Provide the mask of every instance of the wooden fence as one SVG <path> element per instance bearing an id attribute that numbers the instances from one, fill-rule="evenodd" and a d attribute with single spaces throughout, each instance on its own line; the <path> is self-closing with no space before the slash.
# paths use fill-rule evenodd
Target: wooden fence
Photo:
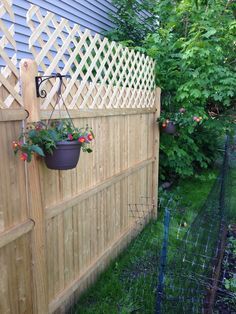
<path id="1" fill-rule="evenodd" d="M 51 13 L 43 14 L 37 6 L 31 6 L 27 16 L 27 22 L 31 31 L 29 47 L 35 60 L 21 60 L 20 73 L 16 65 L 16 53 L 11 58 L 5 54 L 4 50 L 7 45 L 17 52 L 17 46 L 14 40 L 14 12 L 12 12 L 10 0 L 1 0 L 0 21 L 0 55 L 6 66 L 0 71 L 0 139 L 1 143 L 0 158 L 0 279 L 0 313 L 64 313 L 78 298 L 79 294 L 95 281 L 98 275 L 106 266 L 129 242 L 144 225 L 136 225 L 142 213 L 142 221 L 147 222 L 151 216 L 156 216 L 159 133 L 156 123 L 160 107 L 160 90 L 155 88 L 154 75 L 154 62 L 148 57 L 101 38 L 97 35 L 93 36 L 87 31 L 82 33 L 78 25 L 72 25 L 64 19 L 59 20 Z M 47 93 L 47 97 L 39 100 L 36 96 L 34 77 L 38 75 L 38 71 L 46 76 L 57 72 L 70 76 L 64 80 L 62 95 L 76 126 L 91 125 L 96 136 L 92 154 L 83 153 L 76 169 L 65 171 L 48 170 L 42 160 L 34 158 L 31 163 L 25 164 L 14 156 L 10 143 L 17 138 L 21 129 L 27 122 L 25 109 L 29 111 L 28 121 L 35 121 L 39 119 L 48 119 L 55 102 L 55 96 L 58 86 L 56 81 L 49 81 L 41 86 Z M 66 117 L 63 104 L 59 102 L 54 118 L 58 118 L 59 112 Z M 10 28 L 3 23 L 6 18 L 13 23 Z"/>

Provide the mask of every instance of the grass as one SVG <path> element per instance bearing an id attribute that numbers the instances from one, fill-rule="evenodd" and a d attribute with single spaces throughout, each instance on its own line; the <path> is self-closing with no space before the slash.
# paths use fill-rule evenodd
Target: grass
<path id="1" fill-rule="evenodd" d="M 96 284 L 91 287 L 80 299 L 74 310 L 75 314 L 114 314 L 118 313 L 122 314 L 131 313 L 153 313 L 156 299 L 155 290 L 157 283 L 160 250 L 162 245 L 163 227 L 163 210 L 161 210 L 157 220 L 150 223 L 119 257 L 111 265 L 100 277 Z M 168 249 L 170 253 L 177 249 L 176 232 L 179 232 L 180 238 L 184 235 L 188 227 L 196 216 L 208 195 L 215 180 L 216 175 L 216 171 L 207 171 L 205 176 L 189 180 L 183 180 L 179 182 L 179 186 L 168 193 L 162 192 L 160 197 L 163 201 L 163 206 L 170 197 L 174 197 L 170 207 L 176 211 L 176 215 L 174 215 L 171 224 L 174 227 L 170 229 Z"/>

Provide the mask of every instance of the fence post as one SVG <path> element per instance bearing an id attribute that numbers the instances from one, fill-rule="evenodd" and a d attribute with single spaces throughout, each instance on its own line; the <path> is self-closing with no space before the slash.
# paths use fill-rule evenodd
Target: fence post
<path id="1" fill-rule="evenodd" d="M 32 231 L 31 241 L 32 259 L 33 292 L 33 303 L 34 313 L 41 314 L 48 314 L 48 296 L 46 270 L 46 259 L 45 248 L 46 244 L 45 225 L 45 216 L 40 185 L 39 170 L 39 166 L 34 156 L 31 161 L 27 166 L 28 182 L 27 180 L 28 188 L 28 196 L 29 218 L 33 220 L 35 225 Z M 34 122 L 40 120 L 40 114 L 39 101 L 36 96 L 35 85 L 35 78 L 38 74 L 37 65 L 35 61 L 28 59 L 23 59 L 20 63 L 20 71 L 21 85 L 24 108 L 28 111 L 29 115 L 27 122 Z"/>
<path id="2" fill-rule="evenodd" d="M 157 291 L 156 300 L 156 305 L 155 314 L 159 314 L 164 313 L 161 309 L 162 309 L 162 303 L 164 288 L 164 283 L 166 267 L 167 263 L 168 251 L 168 245 L 169 231 L 171 215 L 170 213 L 170 209 L 166 207 L 165 209 L 164 220 L 163 225 L 164 223 L 164 237 L 162 245 L 162 249 L 160 259 L 160 263 L 158 279 Z"/>
<path id="3" fill-rule="evenodd" d="M 161 90 L 160 88 L 156 88 L 155 97 L 155 104 L 156 110 L 154 114 L 153 129 L 154 127 L 153 142 L 153 155 L 154 161 L 152 177 L 152 187 L 153 207 L 153 219 L 157 218 L 157 214 L 158 208 L 157 204 L 158 194 L 158 176 L 159 170 L 158 172 L 159 166 L 159 147 L 160 133 L 158 125 L 156 121 L 158 117 L 159 119 L 160 113 L 160 104 Z"/>

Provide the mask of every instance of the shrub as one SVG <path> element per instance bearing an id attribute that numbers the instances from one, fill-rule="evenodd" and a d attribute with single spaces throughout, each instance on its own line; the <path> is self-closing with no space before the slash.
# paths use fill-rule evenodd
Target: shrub
<path id="1" fill-rule="evenodd" d="M 178 130 L 175 136 L 162 134 L 160 150 L 160 173 L 163 180 L 167 177 L 186 177 L 191 176 L 212 165 L 217 156 L 219 143 L 223 135 L 230 130 L 232 124 L 229 118 L 225 117 L 229 109 L 233 107 L 236 99 L 236 88 L 235 65 L 236 46 L 235 35 L 236 31 L 235 10 L 235 2 L 222 0 L 195 1 L 189 0 L 174 1 L 169 0 L 156 1 L 151 12 L 158 18 L 158 27 L 149 33 L 141 44 L 138 38 L 133 43 L 139 42 L 136 48 L 144 52 L 156 60 L 156 84 L 162 88 L 162 112 L 160 120 L 162 124 L 167 117 L 176 119 Z M 126 16 L 122 15 L 119 21 L 119 26 L 126 23 Z M 203 117 L 201 124 L 191 119 L 195 117 Z M 185 117 L 179 115 L 179 111 L 183 107 L 186 111 Z M 120 38 L 124 41 L 124 35 Z"/>

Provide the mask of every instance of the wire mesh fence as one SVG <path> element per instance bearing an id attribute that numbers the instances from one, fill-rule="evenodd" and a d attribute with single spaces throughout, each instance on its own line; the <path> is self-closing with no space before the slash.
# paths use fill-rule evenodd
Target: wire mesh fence
<path id="1" fill-rule="evenodd" d="M 226 224 L 230 206 L 230 200 L 232 189 L 230 182 L 229 151 L 229 138 L 227 138 L 225 146 L 225 152 L 220 174 L 215 183 L 205 203 L 202 207 L 194 221 L 182 237 L 180 233 L 182 223 L 176 230 L 176 251 L 168 251 L 168 245 L 164 236 L 163 246 L 159 268 L 159 278 L 155 313 L 194 313 L 198 314 L 203 312 L 210 313 L 213 300 L 212 296 L 219 285 L 219 280 L 217 276 L 217 271 L 219 271 L 219 259 L 223 248 L 221 244 Z M 175 209 L 170 212 L 171 217 L 169 222 L 164 220 L 165 232 L 173 232 L 171 221 L 178 214 Z M 169 213 L 169 208 L 165 208 L 165 212 Z"/>

